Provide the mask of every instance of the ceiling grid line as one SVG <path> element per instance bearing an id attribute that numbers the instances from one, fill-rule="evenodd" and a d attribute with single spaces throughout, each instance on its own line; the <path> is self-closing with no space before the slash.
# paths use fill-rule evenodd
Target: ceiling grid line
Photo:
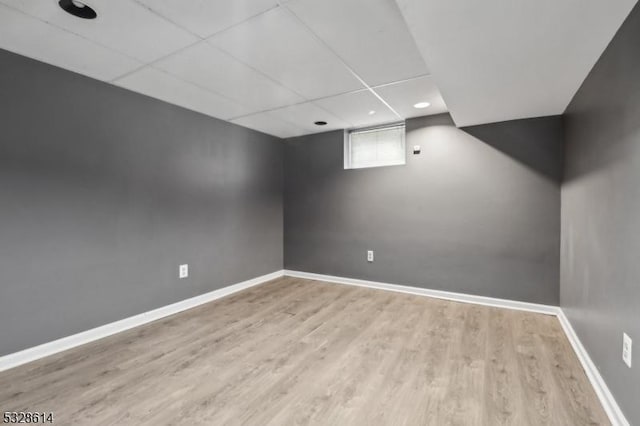
<path id="1" fill-rule="evenodd" d="M 386 106 L 398 119 L 402 120 L 403 118 L 400 114 L 369 86 L 366 81 L 362 79 L 344 59 L 321 38 L 301 19 L 299 18 L 297 14 L 284 4 L 285 10 L 299 22 L 310 34 L 330 51 L 356 79 L 358 79 L 364 87 L 368 90 Z M 280 6 L 283 6 L 281 2 Z"/>
<path id="2" fill-rule="evenodd" d="M 274 83 L 279 85 L 301 97 L 308 101 L 310 100 L 305 96 L 292 88 L 276 80 L 267 74 L 261 71 L 237 57 L 231 53 L 224 49 L 218 47 L 214 45 L 210 42 L 211 37 L 208 38 L 204 41 L 213 48 L 218 50 L 229 57 L 264 77 L 268 79 Z"/>
<path id="3" fill-rule="evenodd" d="M 151 65 L 150 67 L 159 72 L 163 73 L 179 80 L 186 84 L 193 86 L 210 93 L 214 94 L 223 98 L 231 102 L 248 108 L 250 106 L 242 103 L 223 94 L 212 89 L 191 81 L 183 80 L 185 79 L 180 78 L 172 73 L 160 68 Z"/>
<path id="4" fill-rule="evenodd" d="M 153 67 L 153 65 L 159 62 L 179 53 L 196 45 L 203 40 L 198 40 L 176 51 L 171 52 L 152 61 L 144 63 L 139 67 L 115 78 L 110 81 L 115 82 L 120 79 L 124 78 L 141 70 L 148 67 Z"/>
<path id="5" fill-rule="evenodd" d="M 370 91 L 366 88 L 363 88 L 339 93 L 332 95 L 325 96 L 314 98 L 310 98 L 298 103 L 292 104 L 287 106 L 295 106 L 304 104 L 310 102 L 316 103 L 315 102 L 324 100 L 340 96 L 354 94 L 366 91 Z M 412 82 L 421 79 L 425 77 L 430 77 L 429 73 L 418 76 L 383 84 L 371 87 L 373 90 L 377 89 L 395 85 L 400 84 Z M 277 111 L 283 107 L 275 107 L 273 108 L 267 109 L 256 112 L 243 115 L 231 118 L 230 120 L 233 120 L 257 114 L 263 112 L 268 112 Z M 318 107 L 324 109 L 322 106 L 318 105 Z M 332 114 L 331 111 L 327 111 L 327 113 Z"/>
<path id="6" fill-rule="evenodd" d="M 161 13 L 160 13 L 153 8 L 143 3 L 138 0 L 129 0 L 147 10 L 154 15 L 179 28 L 193 36 L 199 39 L 199 41 L 203 40 L 204 38 L 187 28 L 174 21 L 168 17 Z M 175 53 L 185 49 L 184 48 L 177 50 Z"/>

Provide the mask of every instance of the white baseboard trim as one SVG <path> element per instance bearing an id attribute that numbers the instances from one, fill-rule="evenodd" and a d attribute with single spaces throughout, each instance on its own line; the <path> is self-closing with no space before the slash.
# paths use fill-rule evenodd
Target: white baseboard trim
<path id="1" fill-rule="evenodd" d="M 377 289 L 417 295 L 468 303 L 553 315 L 557 317 L 581 364 L 603 407 L 613 426 L 630 426 L 621 410 L 607 386 L 604 380 L 579 339 L 561 308 L 556 306 L 537 304 L 479 296 L 393 284 L 370 281 L 289 270 L 285 270 L 283 275 L 294 277 Z"/>
<path id="2" fill-rule="evenodd" d="M 364 287 L 390 291 L 424 296 L 454 301 L 496 307 L 526 311 L 551 315 L 557 315 L 560 309 L 558 306 L 554 306 L 480 296 L 436 290 L 386 283 L 312 273 L 288 270 L 284 270 L 284 275 L 294 277 Z"/>
<path id="3" fill-rule="evenodd" d="M 630 426 L 622 411 L 614 398 L 602 376 L 575 332 L 570 322 L 561 309 L 557 316 L 560 323 L 577 356 L 599 399 L 613 426 Z"/>
<path id="4" fill-rule="evenodd" d="M 281 270 L 261 276 L 216 290 L 127 318 L 53 341 L 0 357 L 0 372 L 91 342 L 178 313 L 260 284 L 283 276 L 285 272 Z"/>

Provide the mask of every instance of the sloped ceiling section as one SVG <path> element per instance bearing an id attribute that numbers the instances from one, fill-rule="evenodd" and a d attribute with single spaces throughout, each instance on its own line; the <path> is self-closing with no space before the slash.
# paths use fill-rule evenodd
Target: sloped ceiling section
<path id="1" fill-rule="evenodd" d="M 457 125 L 462 126 L 563 113 L 568 104 L 635 4 L 636 0 L 603 1 L 599 0 L 487 0 L 480 1 L 459 0 L 396 0 L 408 26 Z"/>

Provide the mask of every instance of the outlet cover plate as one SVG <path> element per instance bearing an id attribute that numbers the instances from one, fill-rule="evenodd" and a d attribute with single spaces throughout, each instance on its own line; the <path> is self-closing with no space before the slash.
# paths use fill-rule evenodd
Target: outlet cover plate
<path id="1" fill-rule="evenodd" d="M 628 367 L 631 368 L 632 364 L 632 339 L 625 333 L 623 333 L 623 352 L 622 356 L 623 360 Z"/>
<path id="2" fill-rule="evenodd" d="M 187 278 L 189 274 L 189 265 L 187 264 L 183 264 L 179 266 L 179 278 L 182 279 Z"/>

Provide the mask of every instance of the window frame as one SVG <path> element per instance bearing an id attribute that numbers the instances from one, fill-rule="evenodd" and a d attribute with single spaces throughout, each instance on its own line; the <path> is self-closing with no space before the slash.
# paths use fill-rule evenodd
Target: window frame
<path id="1" fill-rule="evenodd" d="M 400 122 L 396 122 L 373 126 L 349 129 L 345 129 L 344 134 L 344 141 L 343 145 L 344 155 L 344 170 L 356 170 L 382 167 L 405 166 L 407 162 L 406 141 L 406 124 L 404 120 Z M 355 167 L 352 164 L 351 134 L 356 134 L 374 132 L 391 129 L 395 128 L 402 128 L 402 132 L 401 143 L 404 156 L 403 157 L 403 162 L 398 164 L 381 164 L 369 166 Z"/>

